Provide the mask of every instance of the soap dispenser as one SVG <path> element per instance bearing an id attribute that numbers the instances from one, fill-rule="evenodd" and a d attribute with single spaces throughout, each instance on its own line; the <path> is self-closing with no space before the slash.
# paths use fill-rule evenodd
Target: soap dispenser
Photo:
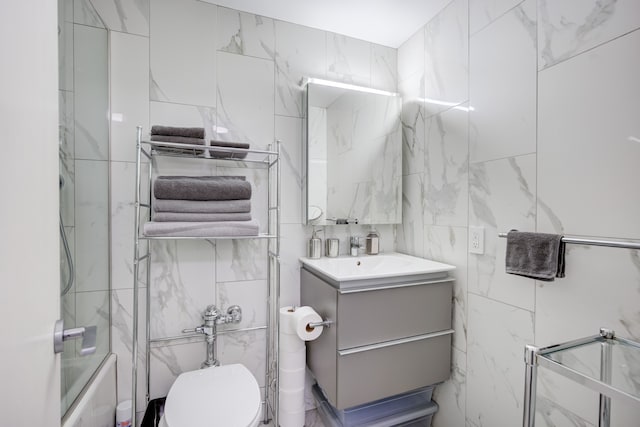
<path id="1" fill-rule="evenodd" d="M 314 226 L 312 237 L 309 241 L 308 246 L 308 257 L 313 259 L 317 259 L 321 257 L 322 249 L 322 241 L 318 236 Z"/>
<path id="2" fill-rule="evenodd" d="M 380 237 L 377 231 L 372 227 L 366 237 L 366 253 L 369 255 L 377 255 L 380 250 Z"/>

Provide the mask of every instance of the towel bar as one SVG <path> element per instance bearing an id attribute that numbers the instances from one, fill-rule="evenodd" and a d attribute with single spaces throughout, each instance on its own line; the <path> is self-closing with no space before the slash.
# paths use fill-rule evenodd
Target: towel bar
<path id="1" fill-rule="evenodd" d="M 612 240 L 589 239 L 574 237 L 568 237 L 566 236 L 562 238 L 563 243 L 577 244 L 598 246 L 611 247 L 631 249 L 636 249 L 640 250 L 640 242 L 628 241 Z M 508 233 L 499 233 L 498 236 L 502 238 L 506 238 Z"/>

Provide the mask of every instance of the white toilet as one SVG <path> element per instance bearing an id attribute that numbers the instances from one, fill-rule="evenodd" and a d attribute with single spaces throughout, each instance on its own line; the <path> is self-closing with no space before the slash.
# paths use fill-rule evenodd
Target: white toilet
<path id="1" fill-rule="evenodd" d="M 167 396 L 164 409 L 164 414 L 159 423 L 159 427 L 255 427 L 260 424 L 262 413 L 261 395 L 258 383 L 246 367 L 240 364 L 233 364 L 217 367 L 212 367 L 195 371 L 186 372 L 178 376 Z"/>

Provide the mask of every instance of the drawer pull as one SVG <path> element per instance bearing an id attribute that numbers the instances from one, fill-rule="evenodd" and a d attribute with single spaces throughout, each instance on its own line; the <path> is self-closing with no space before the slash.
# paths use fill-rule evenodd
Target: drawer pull
<path id="1" fill-rule="evenodd" d="M 344 350 L 339 350 L 338 353 L 340 356 L 344 356 L 363 352 L 373 350 L 384 348 L 407 343 L 448 335 L 454 333 L 454 329 L 450 329 L 446 330 L 440 331 L 433 333 L 427 334 L 406 338 L 370 345 Z"/>
<path id="2" fill-rule="evenodd" d="M 413 283 L 406 283 L 386 285 L 380 286 L 364 287 L 351 289 L 338 290 L 341 295 L 364 292 L 382 290 L 391 289 L 395 289 L 409 287 L 418 286 L 441 283 L 452 282 L 455 280 L 453 277 L 447 277 L 442 279 L 436 280 L 424 281 Z"/>

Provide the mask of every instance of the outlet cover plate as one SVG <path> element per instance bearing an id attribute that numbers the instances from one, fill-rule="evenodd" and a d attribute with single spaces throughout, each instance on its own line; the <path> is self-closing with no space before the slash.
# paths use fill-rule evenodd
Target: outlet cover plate
<path id="1" fill-rule="evenodd" d="M 469 229 L 469 240 L 468 245 L 469 249 L 469 253 L 478 254 L 484 254 L 484 227 L 470 226 Z"/>

